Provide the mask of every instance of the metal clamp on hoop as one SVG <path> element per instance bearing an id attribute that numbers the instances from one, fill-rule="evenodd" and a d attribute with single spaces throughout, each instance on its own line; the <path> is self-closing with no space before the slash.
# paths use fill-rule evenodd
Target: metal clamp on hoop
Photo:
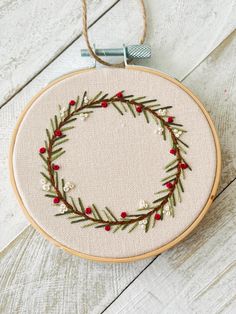
<path id="1" fill-rule="evenodd" d="M 124 63 L 126 67 L 127 65 L 127 61 L 134 59 L 143 59 L 150 58 L 151 56 L 151 47 L 147 45 L 141 44 L 143 45 L 133 45 L 127 46 L 123 45 L 123 48 L 116 48 L 100 49 L 96 49 L 94 44 L 93 46 L 94 50 L 94 51 L 98 56 L 102 56 L 106 57 L 113 56 L 123 56 L 124 58 Z M 90 55 L 89 51 L 86 49 L 81 49 L 81 56 L 84 57 L 89 57 Z M 95 68 L 96 66 L 96 59 L 95 61 Z"/>

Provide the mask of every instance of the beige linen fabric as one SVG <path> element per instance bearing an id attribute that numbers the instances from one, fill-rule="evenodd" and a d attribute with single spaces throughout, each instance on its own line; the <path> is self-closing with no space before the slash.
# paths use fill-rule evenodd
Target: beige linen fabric
<path id="1" fill-rule="evenodd" d="M 29 213 L 41 228 L 45 230 L 50 236 L 64 245 L 80 252 L 91 255 L 104 257 L 119 258 L 139 255 L 157 249 L 175 238 L 191 225 L 203 208 L 209 196 L 214 181 L 216 166 L 216 152 L 213 135 L 205 117 L 193 99 L 180 88 L 171 82 L 156 75 L 135 70 L 113 69 L 100 69 L 77 74 L 58 83 L 38 97 L 26 114 L 17 133 L 13 156 L 14 175 L 19 193 Z M 65 107 L 69 100 L 83 94 L 86 89 L 91 98 L 100 91 L 106 92 L 112 95 L 121 90 L 125 90 L 125 94 L 132 94 L 136 96 L 146 96 L 150 99 L 157 98 L 159 103 L 164 106 L 172 105 L 171 114 L 175 116 L 176 122 L 182 123 L 188 132 L 181 137 L 190 147 L 186 158 L 194 170 L 188 173 L 183 183 L 185 190 L 182 203 L 177 205 L 175 212 L 175 218 L 166 217 L 147 233 L 138 226 L 131 234 L 124 231 L 115 233 L 107 232 L 102 229 L 88 228 L 83 229 L 80 224 L 72 224 L 64 217 L 53 217 L 59 211 L 52 203 L 51 199 L 45 197 L 40 184 L 42 164 L 38 154 L 39 147 L 44 146 L 44 140 L 46 136 L 45 129 L 50 127 L 50 120 L 58 111 L 58 104 Z M 151 202 L 155 199 L 154 192 L 162 189 L 160 181 L 165 175 L 163 168 L 165 164 L 173 158 L 169 153 L 170 145 L 169 141 L 164 142 L 160 135 L 153 132 L 157 127 L 153 121 L 147 125 L 143 115 L 134 119 L 130 113 L 121 116 L 113 107 L 94 110 L 87 120 L 83 121 L 79 119 L 74 123 L 76 127 L 68 132 L 70 141 L 63 144 L 66 152 L 57 162 L 61 167 L 59 175 L 67 181 L 74 182 L 75 188 L 68 193 L 74 197 L 80 196 L 86 205 L 96 204 L 101 209 L 108 205 L 118 216 L 121 211 L 134 212 L 138 207 L 140 199 Z"/>

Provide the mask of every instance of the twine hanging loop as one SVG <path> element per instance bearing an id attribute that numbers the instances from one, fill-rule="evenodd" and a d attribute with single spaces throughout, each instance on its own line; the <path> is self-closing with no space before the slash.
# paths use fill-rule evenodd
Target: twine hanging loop
<path id="1" fill-rule="evenodd" d="M 91 57 L 92 57 L 98 62 L 106 66 L 119 67 L 125 66 L 124 62 L 116 64 L 112 64 L 108 62 L 105 61 L 96 54 L 89 40 L 88 34 L 88 30 L 87 11 L 87 2 L 86 0 L 82 0 L 82 17 L 83 31 L 83 35 L 89 52 Z M 143 27 L 141 37 L 139 41 L 140 44 L 143 44 L 145 40 L 146 36 L 147 28 L 147 19 L 146 10 L 144 2 L 144 0 L 140 0 L 141 7 L 142 11 Z"/>

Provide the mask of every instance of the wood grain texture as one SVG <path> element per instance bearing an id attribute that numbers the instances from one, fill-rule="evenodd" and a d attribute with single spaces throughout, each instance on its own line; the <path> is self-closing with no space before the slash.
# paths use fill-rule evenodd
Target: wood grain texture
<path id="1" fill-rule="evenodd" d="M 76 0 L 65 1 L 61 0 L 50 0 L 32 1 L 26 0 L 20 1 L 6 0 L 0 7 L 0 84 L 0 105 L 6 101 L 49 63 L 80 35 L 82 26 L 81 17 L 81 6 L 80 1 Z M 115 0 L 99 0 L 101 1 L 88 0 L 88 19 L 90 24 L 93 22 L 116 2 Z"/>
<path id="2" fill-rule="evenodd" d="M 89 58 L 80 58 L 80 50 L 83 46 L 84 43 L 82 38 L 79 38 L 76 42 L 69 47 L 64 53 L 53 62 L 39 75 L 0 110 L 0 140 L 1 146 L 0 163 L 0 167 L 2 183 L 0 191 L 0 209 L 2 214 L 0 218 L 0 228 L 5 236 L 0 238 L 0 250 L 2 249 L 24 229 L 28 224 L 17 203 L 12 191 L 9 178 L 7 163 L 11 135 L 19 115 L 27 103 L 37 92 L 51 81 L 66 73 L 70 72 L 79 68 L 84 68 L 93 65 L 93 61 Z M 120 15 L 122 15 L 123 5 L 117 9 L 116 5 L 111 11 L 114 13 L 104 15 L 109 15 L 109 22 L 118 34 L 120 25 L 116 25 Z M 93 32 L 98 32 L 98 30 L 102 28 L 102 33 L 98 33 L 101 38 L 104 37 L 104 42 L 108 44 L 110 39 L 106 36 L 107 30 L 107 21 L 103 20 L 97 22 L 93 28 Z M 132 34 L 132 38 L 136 44 L 141 32 L 142 25 L 139 24 L 134 30 L 136 37 Z M 138 9 L 132 20 L 135 25 L 141 18 L 141 13 Z M 130 4 L 133 8 L 137 4 L 137 0 L 132 0 Z M 24 69 L 22 69 L 21 74 L 23 76 Z M 123 43 L 122 37 L 119 43 Z M 107 3 L 112 4 L 109 0 Z M 128 25 L 124 25 L 122 29 Z M 100 0 L 100 7 L 102 4 Z M 124 29 L 122 36 L 124 36 Z"/>
<path id="3" fill-rule="evenodd" d="M 217 125 L 223 145 L 223 152 L 227 154 L 224 163 L 224 172 L 221 190 L 235 177 L 235 147 L 233 139 L 235 132 L 235 109 L 233 105 L 235 98 L 235 70 L 234 33 L 210 57 L 192 72 L 196 65 L 208 56 L 210 52 L 235 27 L 233 17 L 235 8 L 232 1 L 225 1 L 223 5 L 216 1 L 188 1 L 154 1 L 148 0 L 148 11 L 152 16 L 149 38 L 154 44 L 153 58 L 148 64 L 168 72 L 181 79 L 188 76 L 185 82 L 207 105 Z M 206 218 L 193 235 L 180 245 L 158 258 L 149 274 L 135 281 L 114 304 L 115 308 L 110 307 L 109 312 L 117 314 L 126 304 L 126 300 L 131 299 L 137 310 L 136 313 L 151 313 L 159 307 L 166 308 L 166 313 L 176 313 L 175 308 L 183 314 L 189 304 L 188 313 L 209 313 L 216 306 L 215 313 L 233 313 L 236 298 L 231 284 L 235 282 L 234 277 L 235 240 L 231 226 L 235 220 L 234 185 L 224 191 Z M 134 264 L 106 265 L 91 263 L 66 254 L 48 243 L 29 226 L 1 255 L 0 304 L 0 313 L 100 313 L 150 261 L 142 261 Z M 62 74 L 91 64 L 91 60 L 81 60 L 79 49 L 84 45 L 80 38 L 39 75 L 0 111 L 1 129 L 0 133 L 1 139 L 0 170 L 2 183 L 0 208 L 4 221 L 0 225 L 1 233 L 8 235 L 8 231 L 21 230 L 27 223 L 16 216 L 21 214 L 9 187 L 7 172 L 5 168 L 10 135 L 19 114 L 25 104 L 36 92 L 50 81 Z M 134 4 L 133 0 L 129 2 L 123 0 L 91 28 L 92 41 L 99 46 L 116 46 L 127 38 L 127 43 L 136 41 L 139 31 L 134 10 L 132 17 L 125 7 Z M 109 38 L 107 32 L 107 24 L 116 36 Z M 145 290 L 138 300 L 133 297 L 143 289 Z M 194 22 L 195 23 L 194 41 L 191 37 Z M 212 307 L 203 307 L 209 303 Z M 24 67 L 22 67 L 22 77 L 24 74 Z M 175 28 L 179 30 L 177 37 Z M 127 291 L 129 295 L 123 298 Z M 204 5 L 209 9 L 203 10 Z"/>
<path id="4" fill-rule="evenodd" d="M 232 313 L 236 306 L 235 284 L 236 280 L 236 240 L 234 231 L 236 220 L 236 197 L 235 193 L 236 181 L 234 181 L 219 197 L 202 222 L 189 238 L 175 248 L 159 256 L 151 266 L 109 307 L 105 313 L 149 313 L 154 307 L 157 313 Z M 222 144 L 223 156 L 223 173 L 220 191 L 236 177 L 235 166 L 235 158 L 236 154 L 234 141 L 235 125 L 235 113 L 234 109 L 236 88 L 235 83 L 236 66 L 234 62 L 236 46 L 236 32 L 234 32 L 192 73 L 187 77 L 184 83 L 200 94 L 217 125 Z"/>
<path id="5" fill-rule="evenodd" d="M 138 278 L 105 312 L 106 314 L 129 313 L 141 314 L 158 313 L 164 313 L 168 314 L 177 313 L 185 314 L 194 313 L 202 314 L 211 313 L 235 313 L 236 303 L 236 292 L 235 288 L 236 278 L 236 236 L 235 232 L 236 216 L 236 197 L 235 193 L 236 185 L 236 180 L 229 188 L 220 195 L 215 202 L 213 206 L 201 225 L 198 226 L 189 238 L 175 248 L 159 256 Z"/>
<path id="6" fill-rule="evenodd" d="M 21 1 L 5 0 L 0 7 L 0 38 L 1 42 L 0 59 L 0 104 L 5 102 L 58 55 L 81 34 L 81 14 L 80 1 L 76 0 L 65 1 L 51 0 L 33 1 L 25 0 Z M 163 0 L 159 1 L 147 0 L 148 14 L 148 26 L 149 30 L 147 41 L 151 44 L 153 51 L 153 58 L 145 64 L 154 67 L 181 79 L 188 72 L 189 68 L 193 68 L 223 40 L 226 36 L 232 32 L 236 24 L 235 20 L 236 6 L 235 1 L 231 0 L 224 1 L 224 5 L 219 1 L 215 0 L 207 1 L 179 1 Z M 109 25 L 109 29 L 113 29 L 116 36 L 110 36 L 109 41 L 103 37 L 104 31 L 98 33 L 97 28 L 95 34 L 92 38 L 98 47 L 107 44 L 111 46 L 131 42 L 137 43 L 137 32 L 140 32 L 141 22 L 140 10 L 137 4 L 139 0 L 132 0 L 128 1 L 121 0 L 114 12 L 112 21 L 109 17 L 103 19 L 101 28 Z M 98 1 L 90 0 L 88 10 L 90 23 L 97 19 L 102 13 L 119 0 L 102 0 Z"/>
<path id="7" fill-rule="evenodd" d="M 47 313 L 64 314 L 71 313 L 98 313 L 146 266 L 150 262 L 147 260 L 129 264 L 99 264 L 84 260 L 70 255 L 55 247 L 46 240 L 29 226 L 1 255 L 0 298 L 0 313 L 32 313 L 36 314 Z"/>
<path id="8" fill-rule="evenodd" d="M 235 122 L 236 118 L 236 66 L 235 62 L 236 50 L 236 31 L 234 31 L 199 67 L 184 80 L 184 83 L 198 95 L 204 103 L 214 122 L 220 138 L 222 153 L 223 157 L 222 174 L 220 189 L 221 190 L 236 177 L 236 141 L 235 143 L 236 126 Z"/>
<path id="9" fill-rule="evenodd" d="M 178 81 L 163 73 L 149 68 L 131 65 L 133 66 L 127 66 L 127 72 L 135 71 L 146 72 L 147 74 L 151 74 L 159 76 L 175 85 L 195 101 L 195 106 L 197 106 L 205 117 L 212 134 L 215 144 L 216 164 L 214 174 L 214 181 L 213 181 L 210 193 L 207 197 L 206 203 L 201 209 L 194 221 L 177 235 L 173 240 L 158 248 L 136 256 L 131 256 L 116 258 L 109 258 L 107 257 L 90 255 L 71 248 L 70 245 L 65 246 L 62 242 L 58 241 L 48 233 L 48 229 L 42 229 L 41 227 L 30 213 L 28 208 L 27 208 L 22 200 L 15 178 L 13 163 L 13 157 L 16 138 L 22 122 L 34 104 L 35 99 L 30 101 L 20 116 L 13 133 L 9 157 L 10 179 L 16 196 L 23 211 L 33 227 L 40 232 L 50 241 L 61 248 L 63 248 L 68 252 L 83 258 L 87 258 L 99 262 L 131 262 L 157 255 L 169 249 L 177 244 L 190 233 L 201 222 L 212 203 L 214 199 L 218 189 L 221 173 L 221 151 L 218 137 L 213 123 L 202 103 L 183 85 Z M 79 75 L 89 71 L 96 72 L 94 69 L 86 69 L 70 73 L 58 79 L 53 82 L 40 92 L 35 95 L 35 98 L 38 99 L 49 90 L 56 86 L 67 79 L 71 78 L 75 75 Z"/>
<path id="10" fill-rule="evenodd" d="M 231 16 L 235 9 L 231 1 L 226 1 L 223 9 L 218 8 L 218 3 L 216 0 L 203 5 L 207 7 L 207 12 L 211 12 L 214 7 L 225 11 L 229 21 L 226 25 L 221 23 L 222 18 L 221 13 L 215 15 L 213 24 L 211 14 L 203 20 L 200 2 L 191 2 L 191 9 L 189 4 L 184 4 L 181 2 L 164 1 L 156 2 L 149 0 L 147 3 L 147 8 L 150 19 L 149 25 L 148 40 L 153 46 L 153 58 L 149 61 L 145 61 L 143 65 L 149 65 L 152 61 L 152 66 L 171 73 L 181 80 L 191 72 L 195 64 L 199 63 L 199 54 L 204 59 L 210 51 L 205 49 L 205 44 L 199 44 L 199 41 L 192 41 L 192 33 L 194 28 L 195 36 L 203 37 L 203 34 L 212 38 L 212 33 L 218 34 L 211 49 L 220 43 L 221 38 L 231 32 L 233 25 L 231 21 Z M 0 207 L 2 214 L 0 218 L 0 228 L 5 236 L 0 238 L 0 249 L 2 249 L 18 234 L 28 225 L 17 204 L 12 192 L 8 177 L 8 172 L 7 161 L 9 148 L 10 138 L 18 117 L 25 105 L 37 92 L 51 81 L 64 74 L 80 68 L 91 66 L 94 63 L 88 58 L 80 58 L 80 50 L 84 45 L 83 39 L 79 38 L 40 74 L 0 110 L 0 141 L 2 149 L 0 156 L 0 171 L 3 184 L 0 193 L 1 202 Z M 92 42 L 96 42 L 96 45 L 100 47 L 114 47 L 123 43 L 125 38 L 127 43 L 137 43 L 141 31 L 142 25 L 140 24 L 141 14 L 137 7 L 137 0 L 132 0 L 128 2 L 121 0 L 91 28 L 90 35 Z M 160 48 L 168 54 L 170 50 L 173 52 L 172 56 L 175 60 L 165 57 L 163 51 L 163 59 L 158 56 Z M 185 35 L 178 40 L 175 31 L 177 29 L 182 31 Z M 188 51 L 184 50 L 181 54 L 175 51 L 182 51 L 183 47 L 188 44 L 191 40 Z M 108 36 L 107 31 L 107 26 L 109 24 L 110 34 L 114 33 L 117 36 Z M 193 16 L 189 13 L 192 9 L 194 13 L 195 28 L 192 24 Z M 197 89 L 193 90 L 198 94 L 201 100 L 201 94 Z M 21 70 L 21 76 L 24 77 L 24 66 Z M 151 17 L 154 11 L 157 14 L 156 18 Z M 179 14 L 173 14 L 174 11 L 179 12 Z M 163 25 L 169 26 L 163 29 Z M 196 49 L 198 51 L 193 58 Z"/>
<path id="11" fill-rule="evenodd" d="M 148 16 L 148 31 L 147 42 L 149 42 L 152 48 L 152 58 L 144 62 L 140 61 L 141 64 L 156 68 L 181 80 L 205 58 L 235 29 L 236 25 L 235 14 L 236 16 L 236 2 L 230 0 L 224 1 L 224 5 L 219 1 L 204 1 L 200 0 L 194 1 L 173 1 L 169 0 L 165 1 L 157 1 L 147 0 Z M 132 32 L 132 24 L 130 24 L 130 32 Z"/>

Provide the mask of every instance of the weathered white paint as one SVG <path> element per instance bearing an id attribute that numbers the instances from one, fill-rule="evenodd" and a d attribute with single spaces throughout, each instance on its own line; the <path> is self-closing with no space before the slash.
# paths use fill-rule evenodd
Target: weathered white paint
<path id="1" fill-rule="evenodd" d="M 76 0 L 65 1 L 61 0 L 47 0 L 33 1 L 25 0 L 21 1 L 7 0 L 0 6 L 0 99 L 0 104 L 5 102 L 25 84 L 40 71 L 67 47 L 72 42 L 81 34 L 82 23 L 81 20 L 81 8 L 80 1 Z M 116 2 L 116 0 L 101 0 L 99 1 L 89 0 L 88 5 L 89 23 L 92 23 Z"/>
<path id="2" fill-rule="evenodd" d="M 194 91 L 196 95 L 200 96 L 212 118 L 214 122 L 220 138 L 223 158 L 222 173 L 222 178 L 220 187 L 220 191 L 236 177 L 236 146 L 235 142 L 236 124 L 235 125 L 236 117 L 236 66 L 235 62 L 236 48 L 236 31 L 234 31 L 201 65 L 183 81 L 184 83 Z"/>
<path id="3" fill-rule="evenodd" d="M 235 288 L 236 276 L 236 236 L 235 232 L 236 216 L 236 197 L 235 193 L 236 185 L 235 181 L 219 197 L 215 202 L 210 211 L 202 223 L 187 240 L 173 249 L 159 256 L 138 278 L 105 312 L 106 314 L 131 313 L 139 314 L 150 313 L 179 313 L 183 314 L 196 313 L 235 313 L 236 303 L 236 292 Z"/>
<path id="4" fill-rule="evenodd" d="M 0 83 L 0 104 L 6 101 L 59 54 L 74 40 L 81 34 L 81 10 L 80 1 L 76 0 L 66 1 L 61 0 L 21 1 L 5 0 L 0 7 L 0 41 L 1 45 L 0 56 Z M 164 0 L 158 1 L 146 0 L 148 11 L 148 36 L 147 40 L 152 46 L 153 56 L 150 61 L 144 63 L 149 66 L 156 67 L 176 77 L 181 78 L 198 64 L 204 58 L 229 34 L 234 30 L 236 24 L 235 20 L 236 8 L 235 0 L 227 0 L 223 3 L 217 0 L 205 1 L 200 0 L 194 1 L 178 1 Z M 111 14 L 104 16 L 101 21 L 94 29 L 92 38 L 96 45 L 104 47 L 104 45 L 115 46 L 130 42 L 136 43 L 142 26 L 138 0 L 122 1 L 113 9 Z M 89 6 L 88 10 L 90 23 L 95 20 L 118 0 L 88 0 Z M 109 33 L 117 34 L 114 36 L 107 34 L 107 29 L 113 30 Z M 73 69 L 78 67 L 75 62 Z"/>
<path id="5" fill-rule="evenodd" d="M 153 59 L 145 63 L 168 72 L 181 79 L 187 76 L 185 82 L 206 104 L 218 128 L 224 153 L 222 189 L 235 177 L 235 70 L 235 34 L 233 33 L 217 50 L 201 63 L 210 53 L 235 27 L 235 1 L 225 1 L 223 5 L 220 1 L 154 1 L 148 0 L 148 10 L 150 18 L 148 41 L 153 45 Z M 235 213 L 235 183 L 224 191 L 198 229 L 182 244 L 158 258 L 114 303 L 107 312 L 116 313 L 120 311 L 140 313 L 158 313 L 160 308 L 166 313 L 200 313 L 217 312 L 232 313 L 235 306 L 235 297 L 231 284 L 235 282 L 235 254 L 233 228 Z M 81 260 L 56 249 L 29 227 L 1 254 L 0 299 L 0 313 L 100 313 L 150 261 L 146 260 L 138 263 L 118 265 L 102 265 Z M 0 228 L 4 235 L 0 239 L 2 247 L 27 225 L 14 198 L 8 179 L 7 166 L 7 154 L 10 135 L 20 112 L 28 100 L 41 88 L 53 79 L 67 72 L 91 64 L 90 60 L 81 60 L 79 49 L 84 45 L 82 40 L 78 39 L 0 111 L 1 130 L 0 135 L 1 150 L 0 159 L 1 187 L 0 206 L 2 221 Z M 140 29 L 136 0 L 127 1 L 121 0 L 116 6 L 91 28 L 91 39 L 98 46 L 117 46 L 117 43 L 136 43 Z M 19 71 L 10 75 L 9 85 L 5 85 L 0 97 L 8 97 L 14 93 L 70 42 L 73 36 L 62 31 L 63 35 L 57 34 L 49 55 L 38 54 L 38 59 L 26 69 L 25 56 L 17 58 L 16 64 Z M 27 13 L 27 1 L 13 1 L 5 0 L 0 6 L 0 19 L 6 12 L 19 27 L 23 12 L 19 13 L 19 20 L 17 20 L 17 9 L 23 3 Z M 27 52 L 29 59 L 34 61 L 30 47 L 36 45 L 30 41 L 19 42 L 15 49 L 21 45 L 28 45 Z M 50 46 L 51 37 L 42 31 L 41 36 L 45 49 Z M 74 1 L 67 3 L 67 18 L 73 7 Z M 51 9 L 51 15 L 55 20 L 50 22 L 50 28 L 58 22 Z M 53 5 L 55 1 L 42 1 L 42 6 Z M 14 59 L 9 64 L 8 72 L 14 69 Z M 40 17 L 34 14 L 35 21 L 40 27 Z M 107 27 L 117 36 L 108 36 Z M 110 7 L 112 1 L 101 1 Z M 61 31 L 66 26 L 61 23 Z M 199 63 L 202 64 L 192 72 Z M 14 32 L 13 25 L 9 29 Z M 54 46 L 58 47 L 55 53 Z M 129 5 L 132 11 L 128 10 Z"/>
<path id="6" fill-rule="evenodd" d="M 236 276 L 236 241 L 235 234 L 236 212 L 236 198 L 235 193 L 236 181 L 229 185 L 217 199 L 207 215 L 199 226 L 182 244 L 158 257 L 152 265 L 107 309 L 106 314 L 116 313 L 182 313 L 234 313 L 236 306 L 236 292 L 235 288 Z M 205 102 L 207 108 L 212 115 L 218 129 L 222 145 L 223 159 L 223 174 L 220 191 L 236 177 L 235 164 L 235 145 L 234 136 L 236 128 L 235 122 L 235 79 L 236 67 L 233 61 L 235 57 L 236 45 L 236 32 L 226 39 L 196 70 L 187 77 L 184 83 L 197 92 Z"/>
<path id="7" fill-rule="evenodd" d="M 44 1 L 37 3 L 26 1 L 6 1 L 5 5 L 0 7 L 0 34 L 5 30 L 1 26 L 2 22 L 9 29 L 4 36 L 0 36 L 1 46 L 0 53 L 0 92 L 1 90 L 0 103 L 5 101 L 4 91 L 6 87 L 7 98 L 27 82 L 46 64 L 59 53 L 58 49 L 63 50 L 66 45 L 73 40 L 72 32 L 75 37 L 76 23 L 78 24 L 78 33 L 81 29 L 81 14 L 75 15 L 69 27 L 66 22 L 74 11 L 79 12 L 79 1 L 73 1 L 64 5 L 60 15 L 55 15 L 55 10 L 58 11 L 55 1 Z M 73 56 L 72 60 L 62 60 L 66 65 L 64 69 L 59 65 L 59 71 L 54 67 L 54 73 L 46 80 L 43 71 L 41 74 L 43 79 L 40 83 L 36 83 L 35 88 L 31 89 L 31 83 L 27 88 L 30 97 L 25 97 L 26 93 L 21 99 L 21 92 L 17 96 L 19 102 L 14 98 L 4 107 L 0 111 L 0 135 L 1 151 L 0 160 L 1 180 L 2 180 L 0 192 L 1 206 L 0 228 L 4 235 L 0 240 L 0 251 L 23 230 L 28 224 L 17 203 L 12 191 L 9 180 L 8 169 L 8 154 L 11 135 L 19 115 L 26 103 L 36 92 L 54 78 L 81 66 L 89 65 L 89 59 L 82 60 L 82 64 L 76 63 L 76 60 L 80 59 L 80 54 L 77 50 L 77 57 Z M 22 24 L 23 15 L 26 20 L 27 14 L 24 12 L 35 13 L 35 20 L 30 22 L 35 24 L 35 28 L 38 30 L 36 38 L 32 37 L 25 37 L 24 41 L 19 40 L 20 35 L 14 34 L 11 41 L 3 42 L 7 33 L 14 32 L 14 27 L 22 33 L 28 32 L 28 24 L 24 21 Z M 89 8 L 92 21 L 98 18 L 107 9 L 116 2 L 105 0 L 99 2 L 99 9 L 95 9 L 94 5 L 98 5 L 98 2 L 93 1 Z M 44 12 L 47 17 L 49 25 L 45 28 L 46 21 L 40 19 Z M 55 27 L 59 33 L 60 40 L 55 38 L 53 32 Z M 17 80 L 18 72 L 21 85 L 14 85 Z M 11 28 L 7 22 L 8 19 L 14 24 Z M 14 51 L 9 47 L 10 43 L 15 45 Z M 20 51 L 22 50 L 27 55 L 23 57 Z M 4 56 L 6 49 L 8 54 L 8 58 Z M 42 46 L 38 47 L 38 42 L 42 42 Z M 50 29 L 51 35 L 48 34 L 47 28 Z M 31 65 L 32 58 L 36 61 Z M 9 57 L 13 62 L 8 63 Z M 56 44 L 60 47 L 55 50 Z M 42 52 L 42 48 L 47 51 Z M 10 120 L 14 123 L 9 124 Z M 35 6 L 34 10 L 31 6 Z M 66 32 L 62 30 L 66 28 Z"/>
<path id="8" fill-rule="evenodd" d="M 190 11 L 189 4 L 184 6 L 182 2 L 163 1 L 157 2 L 151 1 L 147 1 L 147 6 L 150 19 L 148 41 L 152 43 L 153 47 L 153 51 L 152 66 L 164 71 L 169 71 L 175 76 L 181 79 L 191 71 L 195 64 L 199 62 L 199 54 L 204 58 L 209 54 L 210 45 L 206 51 L 206 45 L 205 36 L 212 36 L 213 29 L 217 29 L 217 34 L 222 33 L 219 40 L 215 39 L 215 43 L 211 49 L 218 45 L 221 39 L 232 30 L 231 15 L 229 14 L 232 4 L 229 0 L 224 6 L 225 14 L 228 16 L 229 22 L 225 27 L 219 26 L 224 22 L 220 21 L 222 8 L 218 6 L 218 1 L 213 1 L 207 5 L 204 3 L 204 10 L 211 12 L 213 8 L 218 8 L 219 14 L 216 14 L 215 19 L 219 18 L 218 22 L 212 23 L 212 16 L 209 12 L 209 21 L 207 17 L 202 24 L 202 12 L 199 8 L 201 7 L 200 3 L 191 3 L 194 14 L 194 21 L 198 27 L 194 28 L 192 24 L 193 16 L 189 12 Z M 65 51 L 41 73 L 33 80 L 4 107 L 0 111 L 1 130 L 0 134 L 0 138 L 2 150 L 0 157 L 0 170 L 3 184 L 2 184 L 0 208 L 2 213 L 0 220 L 0 228 L 5 236 L 0 238 L 0 250 L 4 247 L 28 224 L 21 212 L 14 198 L 8 178 L 7 156 L 10 138 L 18 116 L 30 98 L 49 82 L 61 75 L 79 68 L 90 66 L 94 63 L 89 59 L 82 59 L 80 56 L 80 50 L 84 45 L 84 39 L 80 38 Z M 91 41 L 96 43 L 99 47 L 113 46 L 123 43 L 126 38 L 126 43 L 136 43 L 140 34 L 142 25 L 140 23 L 141 15 L 138 9 L 136 0 L 127 2 L 121 1 L 99 20 L 91 29 L 90 33 Z M 186 53 L 174 53 L 175 59 L 173 63 L 171 59 L 155 57 L 155 54 L 159 54 L 160 47 L 169 53 L 169 50 L 176 52 L 181 51 L 188 41 L 192 43 L 188 51 L 182 50 Z M 198 37 L 202 36 L 201 43 L 192 41 L 192 29 L 199 32 Z M 182 30 L 185 34 L 181 41 L 176 39 L 175 29 Z M 107 25 L 117 36 L 107 36 Z M 152 18 L 153 12 L 157 12 L 157 18 Z M 173 14 L 174 11 L 181 12 L 181 17 L 177 14 Z M 179 24 L 184 14 L 185 20 Z M 24 65 L 20 76 L 23 77 Z M 145 61 L 144 64 L 148 65 L 150 61 Z M 33 72 L 28 77 L 28 79 L 35 73 Z M 160 27 L 163 33 L 159 34 Z M 194 51 L 198 51 L 193 57 Z M 183 71 L 180 65 L 186 70 Z M 166 28 L 161 28 L 165 24 Z M 158 9 L 159 5 L 161 10 Z"/>
<path id="9" fill-rule="evenodd" d="M 0 299 L 0 313 L 31 313 L 38 314 L 51 313 L 55 314 L 66 313 L 79 313 L 83 314 L 98 313 L 95 309 L 99 304 L 100 311 L 146 266 L 149 261 L 147 260 L 129 264 L 99 264 L 72 256 L 55 247 L 47 241 L 30 226 L 1 254 Z"/>

